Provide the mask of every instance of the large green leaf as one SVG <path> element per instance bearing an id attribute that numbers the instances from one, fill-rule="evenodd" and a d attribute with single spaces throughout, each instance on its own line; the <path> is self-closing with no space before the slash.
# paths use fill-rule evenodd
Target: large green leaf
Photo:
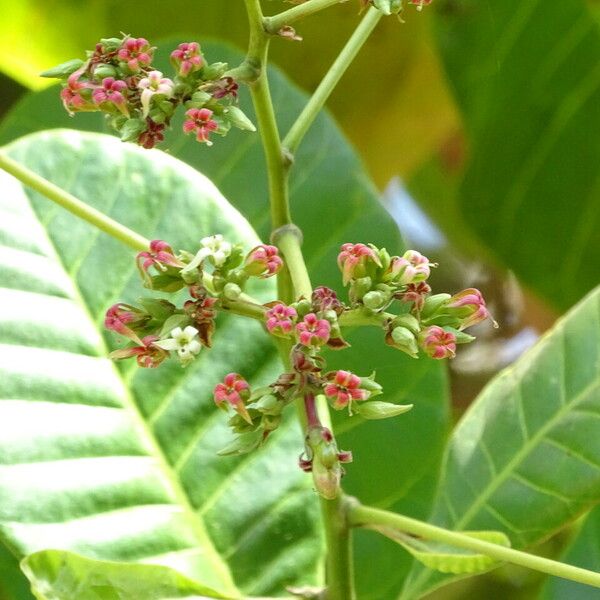
<path id="1" fill-rule="evenodd" d="M 432 521 L 455 530 L 490 529 L 506 532 L 515 547 L 527 547 L 545 538 L 600 501 L 600 445 L 597 433 L 600 410 L 600 287 L 572 310 L 529 352 L 488 384 L 457 427 L 450 440 L 445 462 L 444 474 Z M 444 581 L 444 577 L 415 567 L 405 588 L 405 597 L 410 599 Z"/>
<path id="2" fill-rule="evenodd" d="M 335 415 L 342 447 L 354 450 L 357 465 L 349 465 L 344 483 L 348 491 L 365 501 L 422 518 L 427 516 L 435 487 L 442 448 L 448 429 L 447 390 L 443 365 L 427 360 L 416 361 L 384 345 L 381 332 L 364 330 L 351 333 L 350 340 L 355 347 L 331 356 L 332 364 L 367 374 L 375 370 L 390 402 L 415 403 L 413 411 L 394 419 L 363 424 L 360 418 Z M 322 115 L 308 135 L 298 154 L 291 185 L 294 218 L 304 231 L 304 248 L 314 285 L 323 284 L 340 289 L 340 276 L 335 263 L 339 245 L 345 241 L 371 241 L 398 253 L 402 247 L 397 228 L 382 207 L 355 154 L 328 115 Z M 181 135 L 177 129 L 174 141 L 167 145 L 171 153 L 197 167 L 214 181 L 229 200 L 248 218 L 264 239 L 268 239 L 269 229 L 267 190 L 264 162 L 258 136 L 234 132 L 208 149 Z M 374 554 L 383 555 L 380 563 L 371 570 L 357 569 L 360 597 L 366 600 L 393 598 L 409 565 L 407 557 L 394 543 L 358 531 L 356 549 L 357 563 Z M 6 141 L 29 131 L 66 125 L 100 129 L 103 122 L 99 115 L 83 114 L 71 119 L 64 114 L 54 89 L 30 95 L 15 110 L 5 122 L 0 133 L 0 141 Z M 270 74 L 280 124 L 285 131 L 298 113 L 305 99 L 275 68 Z M 240 59 L 240 54 L 223 45 L 211 45 L 204 48 L 211 60 L 224 59 L 235 65 Z M 249 101 L 244 90 L 240 105 L 252 115 Z"/>
<path id="3" fill-rule="evenodd" d="M 600 507 L 597 507 L 587 516 L 579 533 L 561 559 L 567 563 L 598 572 L 600 568 Z M 590 587 L 582 584 L 556 577 L 549 577 L 540 597 L 540 600 L 587 600 L 593 597 Z"/>
<path id="4" fill-rule="evenodd" d="M 454 202 L 447 193 L 431 195 L 423 199 L 449 232 L 460 231 L 463 219 L 496 258 L 515 271 L 519 277 L 558 309 L 567 309 L 596 284 L 600 278 L 600 262 L 593 259 L 600 253 L 600 237 L 596 234 L 600 217 L 600 181 L 597 167 L 600 161 L 600 145 L 596 136 L 589 135 L 600 123 L 600 30 L 584 0 L 545 2 L 533 0 L 465 0 L 459 3 L 448 2 L 438 21 L 439 48 L 464 117 L 469 148 L 461 186 Z M 458 227 L 447 206 L 437 207 L 453 201 L 459 216 Z"/>
<path id="5" fill-rule="evenodd" d="M 267 450 L 242 459 L 219 458 L 215 452 L 231 438 L 222 415 L 211 402 L 211 387 L 229 371 L 243 371 L 253 383 L 266 384 L 276 375 L 278 367 L 266 336 L 255 323 L 228 316 L 221 318 L 214 347 L 186 371 L 173 363 L 156 370 L 118 369 L 106 358 L 107 346 L 99 332 L 105 308 L 119 298 L 134 301 L 141 291 L 131 252 L 36 194 L 26 195 L 19 185 L 4 174 L 0 224 L 2 232 L 0 346 L 0 457 L 0 531 L 18 556 L 46 548 L 63 548 L 101 559 L 153 562 L 169 566 L 213 588 L 234 594 L 233 580 L 248 593 L 271 593 L 294 581 L 313 583 L 321 550 L 316 507 L 308 479 L 295 466 L 301 437 L 293 419 L 284 424 Z M 146 153 L 107 136 L 61 131 L 30 136 L 9 147 L 12 156 L 146 235 L 173 240 L 174 246 L 193 248 L 199 237 L 217 231 L 251 245 L 257 239 L 250 227 L 207 180 L 189 167 L 159 152 Z M 259 292 L 265 300 L 273 294 L 272 285 Z"/>
<path id="6" fill-rule="evenodd" d="M 102 561 L 86 558 L 69 552 L 53 550 L 46 550 L 29 555 L 22 562 L 22 567 L 32 585 L 33 590 L 38 600 L 146 600 L 206 600 L 225 597 L 164 566 Z"/>

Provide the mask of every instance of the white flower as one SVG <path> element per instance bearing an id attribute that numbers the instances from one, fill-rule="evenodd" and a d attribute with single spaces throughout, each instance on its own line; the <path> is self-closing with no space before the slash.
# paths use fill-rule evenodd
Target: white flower
<path id="1" fill-rule="evenodd" d="M 163 78 L 161 71 L 150 71 L 147 76 L 141 79 L 138 84 L 138 88 L 142 90 L 141 97 L 141 102 L 143 109 L 143 116 L 147 117 L 150 107 L 150 101 L 155 94 L 160 94 L 168 98 L 172 96 L 174 89 L 174 84 L 172 80 L 168 78 Z"/>
<path id="2" fill-rule="evenodd" d="M 205 237 L 200 240 L 202 248 L 199 252 L 204 252 L 204 256 L 209 256 L 212 258 L 213 262 L 216 267 L 222 266 L 231 254 L 232 250 L 232 244 L 224 240 L 222 234 L 218 234 Z"/>
<path id="3" fill-rule="evenodd" d="M 199 353 L 201 349 L 201 345 L 197 338 L 198 330 L 191 326 L 186 326 L 183 330 L 179 327 L 174 328 L 170 333 L 170 338 L 155 342 L 155 345 L 169 351 L 176 351 L 181 361 L 185 365 L 192 361 L 195 355 Z"/>

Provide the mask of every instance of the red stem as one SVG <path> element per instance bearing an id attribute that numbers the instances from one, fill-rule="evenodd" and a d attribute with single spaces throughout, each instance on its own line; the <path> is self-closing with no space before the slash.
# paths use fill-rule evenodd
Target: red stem
<path id="1" fill-rule="evenodd" d="M 320 427 L 321 425 L 316 406 L 315 397 L 312 392 L 306 392 L 304 396 L 304 401 L 308 427 Z"/>

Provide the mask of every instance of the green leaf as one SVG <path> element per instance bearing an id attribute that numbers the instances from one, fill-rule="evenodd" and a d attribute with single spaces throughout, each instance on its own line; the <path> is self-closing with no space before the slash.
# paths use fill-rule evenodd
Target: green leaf
<path id="1" fill-rule="evenodd" d="M 22 569 L 30 581 L 37 600 L 120 600 L 172 600 L 176 599 L 189 600 L 198 600 L 226 597 L 210 589 L 201 585 L 167 567 L 155 565 L 129 564 L 91 559 L 69 552 L 53 550 L 46 550 L 29 555 L 21 563 Z"/>
<path id="2" fill-rule="evenodd" d="M 600 182 L 597 166 L 600 162 L 600 144 L 590 142 L 589 134 L 600 126 L 600 29 L 585 1 L 542 2 L 515 0 L 466 0 L 439 15 L 437 28 L 440 51 L 464 118 L 469 148 L 467 164 L 460 171 L 462 178 L 455 201 L 444 191 L 445 202 L 439 202 L 439 193 L 422 198 L 425 204 L 432 207 L 435 218 L 450 232 L 459 232 L 465 222 L 494 257 L 508 267 L 554 307 L 563 310 L 575 303 L 600 280 L 600 262 L 594 259 L 600 252 L 600 236 L 596 235 L 600 217 Z M 454 176 L 457 164 L 447 152 L 444 169 Z M 447 204 L 452 203 L 458 218 L 454 220 Z"/>
<path id="3" fill-rule="evenodd" d="M 526 547 L 544 539 L 589 509 L 600 500 L 600 445 L 597 431 L 600 414 L 600 288 L 597 288 L 555 325 L 534 348 L 489 383 L 458 425 L 450 440 L 446 456 L 444 474 L 432 521 L 450 529 L 493 529 L 505 532 L 515 547 Z M 404 597 L 411 598 L 442 583 L 445 579 L 415 567 L 405 588 Z"/>
<path id="4" fill-rule="evenodd" d="M 426 358 L 416 361 L 383 343 L 383 332 L 373 328 L 353 331 L 347 336 L 353 347 L 342 352 L 329 353 L 330 368 L 344 368 L 365 376 L 377 370 L 377 379 L 384 389 L 383 400 L 397 404 L 414 403 L 414 409 L 400 418 L 367 423 L 358 416 L 336 413 L 334 419 L 340 447 L 353 450 L 356 464 L 348 465 L 343 483 L 348 492 L 370 503 L 419 518 L 427 517 L 433 497 L 442 450 L 449 426 L 448 394 L 444 365 Z M 396 226 L 383 208 L 357 157 L 328 115 L 323 114 L 308 134 L 296 157 L 291 183 L 292 209 L 296 222 L 304 231 L 304 248 L 313 285 L 327 285 L 344 294 L 336 261 L 339 246 L 346 241 L 370 241 L 397 254 L 404 250 Z M 202 147 L 191 138 L 181 136 L 179 120 L 167 146 L 170 153 L 197 167 L 213 181 L 233 204 L 247 217 L 264 240 L 269 236 L 268 190 L 260 140 L 256 134 L 233 131 L 224 139 L 217 139 L 211 148 Z M 380 565 L 370 570 L 357 570 L 360 600 L 394 598 L 410 563 L 404 552 L 391 542 L 358 532 L 356 547 L 357 564 L 374 553 L 386 555 Z M 62 110 L 55 88 L 28 96 L 6 120 L 0 132 L 0 142 L 39 128 L 69 125 L 85 129 L 102 129 L 103 121 L 99 115 L 79 114 L 70 119 Z M 287 130 L 307 99 L 277 69 L 270 69 L 270 80 L 282 131 Z M 207 44 L 203 46 L 209 60 L 224 60 L 232 64 L 240 62 L 243 55 L 224 45 Z M 168 49 L 178 42 L 162 43 L 157 64 L 165 73 L 168 66 Z M 240 107 L 256 123 L 246 91 L 242 88 Z M 143 393 L 156 393 L 151 385 Z M 131 227 L 137 229 L 136 221 L 130 220 Z"/>
<path id="5" fill-rule="evenodd" d="M 405 548 L 415 559 L 430 569 L 451 574 L 476 574 L 486 571 L 499 564 L 497 560 L 488 556 L 450 546 L 442 543 L 419 539 L 392 528 L 380 527 L 370 527 L 395 541 Z M 510 541 L 504 533 L 495 531 L 465 531 L 464 534 L 479 540 L 510 547 Z"/>
<path id="6" fill-rule="evenodd" d="M 317 505 L 309 480 L 296 466 L 302 438 L 292 414 L 265 449 L 241 459 L 217 457 L 216 452 L 231 439 L 224 414 L 213 405 L 212 388 L 229 371 L 242 371 L 254 385 L 265 385 L 280 371 L 268 338 L 256 323 L 229 315 L 219 317 L 214 347 L 185 370 L 174 359 L 154 371 L 123 363 L 119 369 L 105 356 L 120 341 L 101 335 L 104 310 L 118 300 L 133 302 L 143 293 L 131 251 L 2 174 L 0 290 L 0 483 L 0 534 L 17 555 L 21 556 L 47 548 L 70 550 L 95 559 L 159 563 L 228 595 L 237 596 L 238 585 L 246 593 L 277 593 L 289 584 L 315 583 L 321 550 Z M 150 238 L 168 239 L 177 248 L 194 248 L 202 237 L 217 231 L 250 247 L 258 240 L 246 221 L 227 203 L 211 183 L 189 167 L 160 152 L 147 152 L 111 137 L 67 131 L 55 131 L 26 137 L 7 148 L 13 157 Z M 266 300 L 275 293 L 271 281 L 251 291 Z"/>
<path id="7" fill-rule="evenodd" d="M 596 572 L 600 571 L 600 507 L 597 507 L 586 517 L 580 530 L 568 549 L 561 558 L 563 562 Z M 539 600 L 588 600 L 592 597 L 590 587 L 579 583 L 556 577 L 549 577 Z"/>

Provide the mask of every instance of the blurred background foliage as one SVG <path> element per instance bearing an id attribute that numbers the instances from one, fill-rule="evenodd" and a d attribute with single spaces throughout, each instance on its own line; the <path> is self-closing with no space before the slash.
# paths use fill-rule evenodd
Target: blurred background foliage
<path id="1" fill-rule="evenodd" d="M 453 401 L 459 415 L 491 375 L 514 360 L 562 313 L 598 283 L 600 276 L 600 174 L 600 136 L 596 134 L 600 118 L 600 2 L 580 0 L 435 0 L 430 10 L 405 12 L 405 24 L 392 17 L 384 19 L 329 101 L 327 106 L 358 151 L 408 242 L 445 265 L 434 277 L 432 285 L 453 290 L 474 284 L 489 297 L 500 331 L 481 325 L 481 343 L 464 351 L 452 365 Z M 100 38 L 123 32 L 157 41 L 175 35 L 202 41 L 219 37 L 243 49 L 247 40 L 247 23 L 241 0 L 114 1 L 88 0 L 0 0 L 4 24 L 0 31 L 0 112 L 5 115 L 31 90 L 39 90 L 51 83 L 36 76 L 41 70 L 80 55 Z M 351 0 L 295 26 L 303 42 L 273 39 L 271 58 L 302 88 L 313 91 L 359 19 L 358 0 Z M 444 589 L 437 598 L 531 598 L 543 581 L 533 574 L 508 568 Z M 555 557 L 569 538 L 568 532 L 540 549 Z M 265 13 L 273 13 L 289 6 L 277 0 L 264 0 Z M 551 585 L 544 589 L 545 598 L 562 598 Z"/>

